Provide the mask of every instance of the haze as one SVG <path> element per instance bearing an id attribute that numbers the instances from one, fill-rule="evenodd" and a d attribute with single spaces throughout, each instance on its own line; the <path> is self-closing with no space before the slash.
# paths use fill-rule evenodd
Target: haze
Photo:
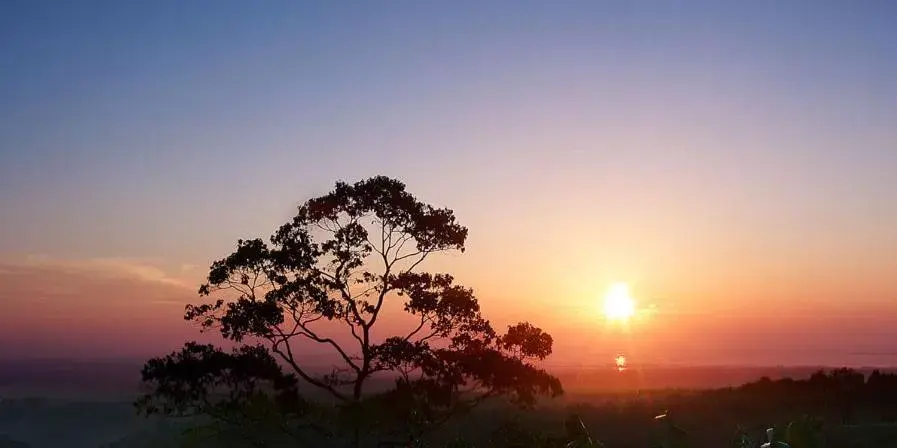
<path id="1" fill-rule="evenodd" d="M 354 181 L 380 173 L 400 179 L 424 201 L 451 208 L 470 231 L 466 254 L 435 260 L 432 270 L 446 270 L 476 290 L 487 315 L 500 324 L 532 319 L 555 337 L 554 366 L 610 365 L 623 352 L 628 364 L 757 365 L 799 364 L 894 365 L 897 334 L 897 127 L 897 8 L 889 2 L 762 1 L 756 2 L 515 2 L 264 3 L 155 1 L 143 3 L 6 1 L 0 11 L 0 358 L 139 358 L 165 354 L 196 334 L 180 317 L 212 260 L 228 255 L 237 239 L 268 235 L 291 216 L 299 202 L 328 191 L 336 180 Z M 610 325 L 600 311 L 605 292 L 617 282 L 627 282 L 640 312 L 626 325 Z"/>

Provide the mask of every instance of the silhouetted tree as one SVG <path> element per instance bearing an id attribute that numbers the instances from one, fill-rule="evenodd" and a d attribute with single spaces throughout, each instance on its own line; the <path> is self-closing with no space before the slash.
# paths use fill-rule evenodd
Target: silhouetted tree
<path id="1" fill-rule="evenodd" d="M 858 401 L 862 399 L 862 393 L 865 383 L 865 379 L 862 373 L 852 369 L 846 368 L 833 369 L 829 376 L 830 391 L 841 417 L 842 423 L 852 423 Z"/>
<path id="2" fill-rule="evenodd" d="M 500 336 L 483 316 L 472 290 L 456 284 L 451 275 L 415 271 L 429 256 L 438 252 L 463 251 L 468 229 L 456 223 L 453 211 L 426 205 L 406 191 L 404 183 L 381 175 L 353 184 L 338 182 L 334 191 L 301 204 L 295 217 L 277 230 L 267 243 L 260 239 L 240 240 L 233 254 L 213 263 L 200 296 L 227 294 L 210 303 L 186 306 L 185 319 L 199 323 L 203 329 L 215 329 L 239 347 L 230 352 L 211 346 L 188 342 L 182 350 L 147 362 L 141 376 L 151 390 L 137 404 L 145 413 L 204 414 L 232 422 L 262 421 L 286 432 L 315 430 L 334 440 L 360 445 L 364 436 L 407 442 L 487 398 L 502 395 L 523 406 L 531 405 L 539 395 L 559 395 L 562 391 L 559 381 L 532 363 L 551 354 L 552 336 L 527 323 L 517 324 Z M 398 300 L 416 322 L 408 332 L 378 338 L 385 329 L 376 326 L 387 302 Z M 327 375 L 316 374 L 301 353 L 300 342 L 326 345 L 340 361 Z M 332 410 L 299 396 L 300 382 L 324 392 L 335 405 Z M 384 392 L 365 392 L 365 386 L 376 374 L 393 376 L 395 386 Z M 331 332 L 341 327 L 343 339 Z"/>
<path id="3" fill-rule="evenodd" d="M 875 408 L 880 414 L 883 420 L 889 421 L 893 421 L 897 420 L 897 375 L 890 373 L 883 373 L 878 370 L 876 370 L 871 373 L 866 382 L 864 398 L 866 402 Z"/>

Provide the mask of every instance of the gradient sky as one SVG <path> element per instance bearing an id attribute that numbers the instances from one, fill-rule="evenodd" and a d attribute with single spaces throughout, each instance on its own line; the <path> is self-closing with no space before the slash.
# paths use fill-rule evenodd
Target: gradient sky
<path id="1" fill-rule="evenodd" d="M 452 208 L 470 230 L 467 253 L 431 263 L 477 290 L 486 313 L 498 323 L 529 319 L 556 335 L 556 365 L 603 363 L 622 350 L 634 361 L 710 364 L 897 364 L 897 84 L 897 6 L 889 1 L 682 2 L 658 1 L 267 2 L 263 5 L 232 1 L 75 2 L 3 1 L 0 10 L 0 357 L 106 357 L 160 355 L 194 333 L 179 317 L 211 260 L 228 254 L 237 238 L 267 235 L 293 214 L 295 204 L 330 189 L 336 179 L 355 180 L 380 173 L 400 178 L 425 201 Z M 626 331 L 607 327 L 598 311 L 603 293 L 613 281 L 629 281 L 640 307 L 650 310 Z"/>

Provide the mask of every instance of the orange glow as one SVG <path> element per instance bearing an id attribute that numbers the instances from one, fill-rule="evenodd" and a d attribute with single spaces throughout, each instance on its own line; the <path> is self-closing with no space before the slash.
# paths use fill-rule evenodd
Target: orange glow
<path id="1" fill-rule="evenodd" d="M 635 303 L 630 294 L 628 285 L 624 283 L 615 283 L 609 290 L 604 299 L 603 312 L 607 319 L 613 321 L 628 321 L 635 313 Z"/>

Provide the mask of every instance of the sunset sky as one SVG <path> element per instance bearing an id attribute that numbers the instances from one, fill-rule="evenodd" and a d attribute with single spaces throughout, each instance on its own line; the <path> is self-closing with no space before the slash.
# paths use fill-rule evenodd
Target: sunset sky
<path id="1" fill-rule="evenodd" d="M 549 361 L 559 366 L 607 364 L 623 351 L 631 362 L 697 364 L 897 365 L 897 12 L 897 3 L 885 1 L 622 1 L 358 2 L 112 1 L 56 2 L 12 0 L 0 7 L 0 358 L 51 357 L 110 358 L 163 355 L 197 333 L 180 318 L 212 260 L 229 254 L 238 238 L 267 236 L 292 215 L 298 203 L 329 190 L 337 179 L 353 181 L 380 173 L 400 179 L 425 202 L 450 207 L 470 230 L 466 254 L 436 259 L 427 268 L 449 272 L 476 290 L 486 314 L 499 325 L 528 319 L 555 335 L 555 353 Z M 627 282 L 640 311 L 626 328 L 608 324 L 601 312 L 602 298 L 614 282 Z"/>

